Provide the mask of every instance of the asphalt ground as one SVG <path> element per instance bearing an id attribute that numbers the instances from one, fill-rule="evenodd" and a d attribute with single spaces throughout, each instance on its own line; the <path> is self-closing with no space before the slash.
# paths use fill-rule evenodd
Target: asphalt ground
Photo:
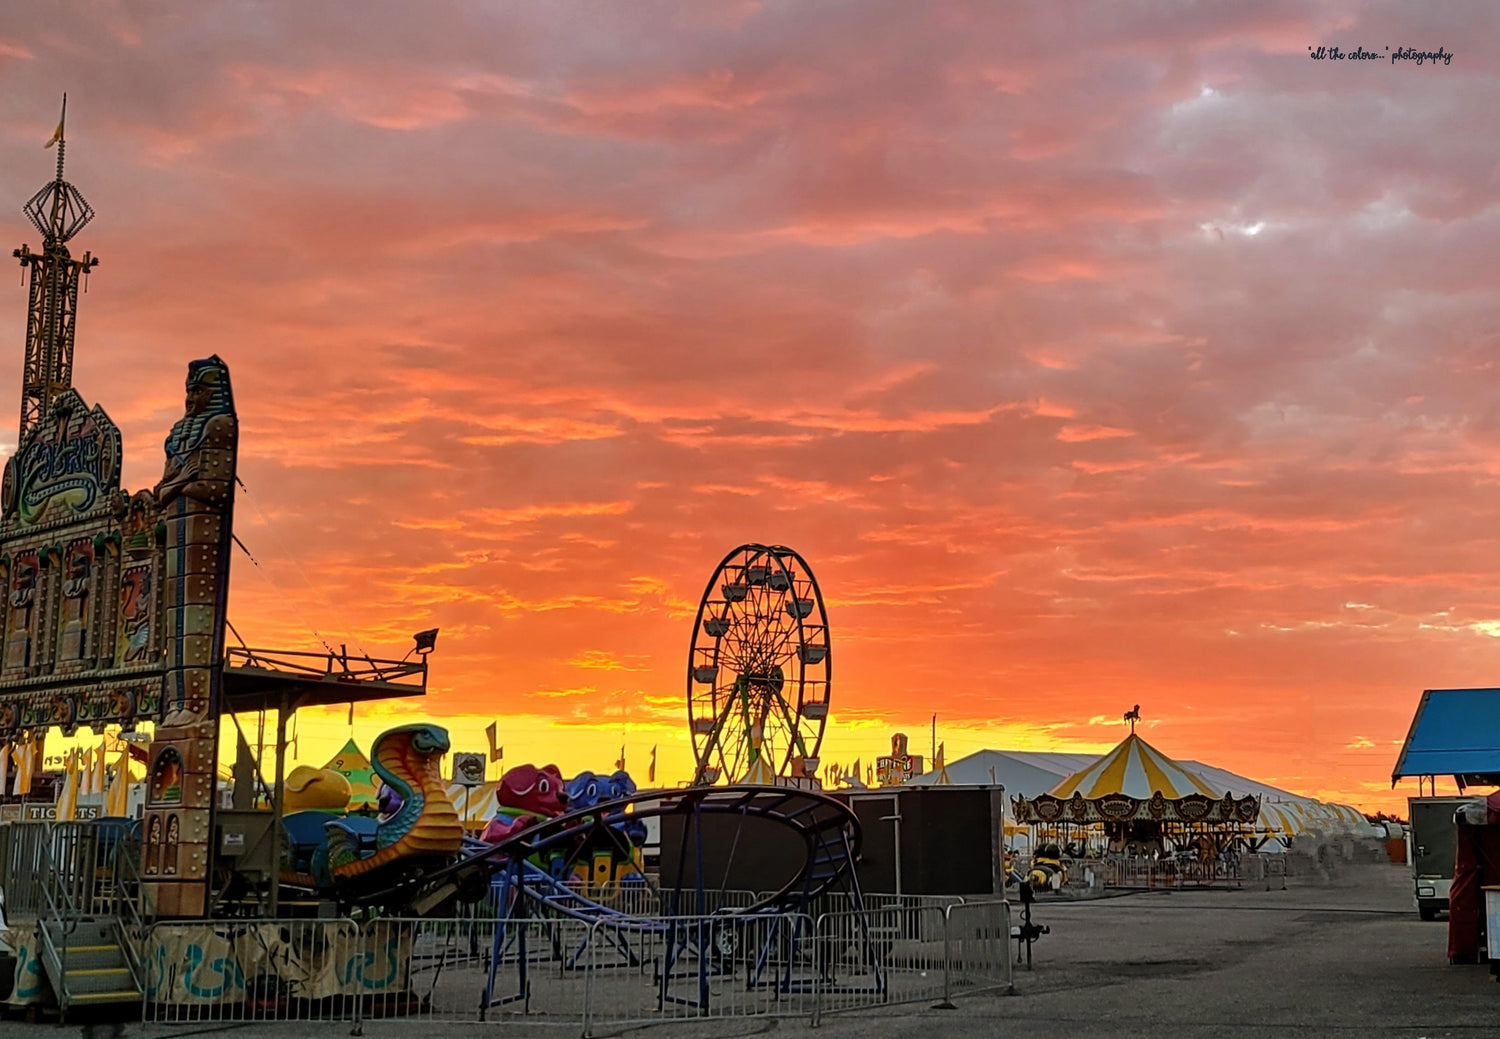
<path id="1" fill-rule="evenodd" d="M 1128 1036 L 1249 1039 L 1292 1036 L 1455 1037 L 1500 1036 L 1500 989 L 1485 966 L 1450 966 L 1446 960 L 1446 924 L 1420 922 L 1410 900 L 1409 875 L 1402 866 L 1346 866 L 1334 880 L 1289 880 L 1286 890 L 1247 889 L 1147 892 L 1087 901 L 1037 904 L 1034 918 L 1052 929 L 1036 946 L 1034 970 L 1017 969 L 1014 995 L 961 998 L 955 1010 L 912 1005 L 830 1015 L 815 1029 L 804 1019 L 719 1020 L 634 1028 L 599 1029 L 598 1035 L 648 1035 L 662 1039 L 725 1039 L 766 1034 L 837 1039 L 875 1034 L 941 1039 L 995 1035 L 1061 1039 Z M 348 1025 L 284 1024 L 176 1027 L 132 1023 L 119 1032 L 129 1039 L 221 1034 L 241 1039 L 299 1039 L 348 1034 Z M 577 1028 L 391 1021 L 367 1023 L 364 1034 L 374 1039 L 496 1035 L 572 1036 Z M 78 1034 L 103 1039 L 117 1030 L 106 1022 L 62 1028 L 3 1021 L 0 1036 Z"/>

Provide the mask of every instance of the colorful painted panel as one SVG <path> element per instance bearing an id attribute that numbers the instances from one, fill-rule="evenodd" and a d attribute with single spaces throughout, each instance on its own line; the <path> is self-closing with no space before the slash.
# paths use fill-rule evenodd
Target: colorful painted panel
<path id="1" fill-rule="evenodd" d="M 123 566 L 120 577 L 115 632 L 114 663 L 117 668 L 146 664 L 152 661 L 156 644 L 155 633 L 155 621 L 157 592 L 154 565 L 150 562 Z"/>
<path id="2" fill-rule="evenodd" d="M 94 620 L 95 552 L 93 538 L 73 540 L 63 552 L 60 588 L 61 592 L 57 627 L 56 663 L 59 668 L 79 668 L 89 664 L 95 652 L 93 625 Z"/>
<path id="3" fill-rule="evenodd" d="M 101 408 L 89 409 L 75 391 L 68 389 L 51 403 L 46 419 L 28 431 L 14 455 L 6 462 L 0 501 L 7 516 L 15 515 L 23 526 L 62 521 L 87 514 L 107 504 L 112 491 L 117 490 L 122 446 L 119 431 Z"/>
<path id="4" fill-rule="evenodd" d="M 41 564 L 39 552 L 29 551 L 16 556 L 11 565 L 6 607 L 7 615 L 4 671 L 24 673 L 35 662 L 36 636 L 40 616 Z"/>
<path id="5" fill-rule="evenodd" d="M 160 805 L 180 805 L 183 800 L 183 764 L 181 755 L 175 747 L 167 746 L 157 754 L 151 772 L 148 789 L 148 804 L 153 806 Z"/>

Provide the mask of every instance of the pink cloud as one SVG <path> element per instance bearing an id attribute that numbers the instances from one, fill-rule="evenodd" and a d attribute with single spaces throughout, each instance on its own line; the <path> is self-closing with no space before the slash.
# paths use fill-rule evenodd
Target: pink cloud
<path id="1" fill-rule="evenodd" d="M 201 11 L 15 12 L 0 43 L 0 151 L 16 174 L 7 233 L 37 245 L 16 208 L 52 171 L 45 141 L 60 90 L 40 69 L 70 68 L 69 173 L 100 213 L 77 243 L 104 257 L 80 309 L 76 384 L 123 425 L 130 486 L 153 483 L 187 359 L 217 351 L 232 363 L 243 426 L 241 534 L 260 565 L 237 561 L 233 616 L 253 642 L 341 637 L 397 645 L 422 626 L 444 628 L 428 710 L 456 719 L 488 713 L 612 745 L 622 724 L 675 733 L 692 611 L 713 564 L 733 544 L 757 539 L 793 544 L 813 562 L 829 600 L 850 760 L 931 705 L 977 748 L 996 723 L 1058 743 L 1109 744 L 1119 733 L 1090 723 L 1140 698 L 1175 751 L 1315 789 L 1368 797 L 1422 687 L 1487 682 L 1496 647 L 1500 437 L 1493 417 L 1495 145 L 1487 133 L 1497 82 L 1460 42 L 1497 27 L 1490 11 L 1339 4 L 1309 12 L 1272 3 L 1157 11 L 1101 3 L 1078 10 L 881 2 L 860 6 L 376 6 L 354 21 L 311 5 Z M 1452 67 L 1338 69 L 1306 59 L 1306 45 L 1343 39 L 1367 45 L 1429 40 L 1460 51 Z M 19 346 L 24 312 L 18 289 L 0 331 Z M 610 676 L 628 662 L 630 683 L 579 685 L 578 670 Z M 0 400 L 19 395 L 15 368 L 0 371 Z M 1222 735 L 1252 727 L 1265 738 L 1251 749 Z"/>

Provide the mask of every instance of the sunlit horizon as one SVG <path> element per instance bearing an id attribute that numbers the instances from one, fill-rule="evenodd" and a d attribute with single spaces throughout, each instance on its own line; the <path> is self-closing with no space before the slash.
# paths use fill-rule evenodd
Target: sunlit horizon
<path id="1" fill-rule="evenodd" d="M 1494 8 L 1381 4 L 1133 6 L 655 4 L 371 5 L 357 22 L 324 5 L 16 7 L 0 30 L 0 237 L 39 245 L 20 207 L 53 173 L 47 141 L 68 92 L 68 176 L 98 213 L 72 245 L 101 257 L 79 302 L 74 386 L 122 428 L 128 489 L 154 485 L 188 360 L 216 353 L 230 365 L 241 426 L 237 534 L 229 618 L 250 646 L 402 656 L 418 630 L 441 628 L 427 698 L 356 708 L 354 734 L 365 750 L 384 724 L 428 718 L 453 729 L 454 748 L 484 751 L 483 726 L 498 720 L 508 764 L 554 761 L 565 771 L 611 769 L 622 745 L 638 780 L 655 745 L 660 784 L 688 779 L 687 654 L 698 597 L 722 554 L 747 541 L 794 546 L 818 575 L 832 628 L 833 692 L 824 763 L 870 762 L 899 730 L 928 755 L 933 713 L 950 762 L 983 747 L 1104 752 L 1125 734 L 1121 713 L 1142 704 L 1142 734 L 1165 753 L 1366 810 L 1405 810 L 1388 777 L 1422 689 L 1496 685 L 1500 670 L 1500 448 L 1495 407 L 1496 76 L 1469 41 L 1500 20 Z M 1446 43 L 1445 66 L 1309 61 L 1311 44 Z M 19 399 L 26 288 L 0 295 L 0 404 Z M 297 760 L 320 765 L 349 737 L 346 712 L 302 714 Z"/>

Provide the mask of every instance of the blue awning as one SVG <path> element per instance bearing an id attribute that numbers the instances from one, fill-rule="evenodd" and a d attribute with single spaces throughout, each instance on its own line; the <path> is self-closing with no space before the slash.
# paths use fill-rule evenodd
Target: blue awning
<path id="1" fill-rule="evenodd" d="M 1451 775 L 1464 781 L 1500 783 L 1500 688 L 1424 690 L 1392 775 L 1393 786 L 1401 777 Z"/>

